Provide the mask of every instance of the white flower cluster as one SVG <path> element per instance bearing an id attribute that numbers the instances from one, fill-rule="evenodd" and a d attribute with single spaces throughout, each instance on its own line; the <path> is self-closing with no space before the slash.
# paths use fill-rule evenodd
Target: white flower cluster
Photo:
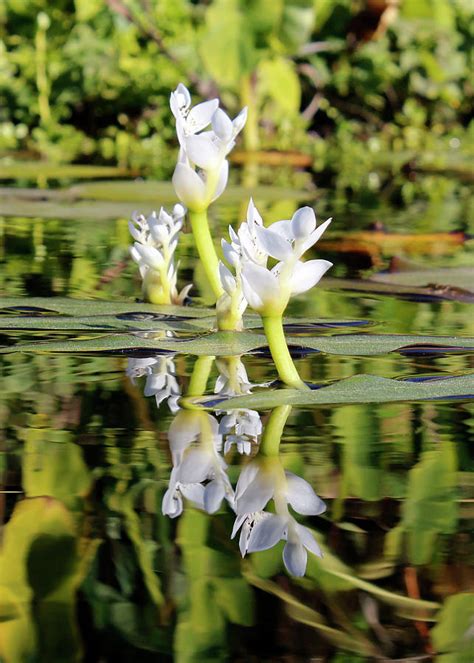
<path id="1" fill-rule="evenodd" d="M 170 97 L 170 108 L 176 120 L 176 129 L 180 147 L 179 158 L 173 176 L 173 184 L 178 198 L 190 209 L 194 211 L 204 210 L 221 195 L 227 184 L 229 166 L 226 157 L 235 145 L 235 139 L 244 126 L 247 118 L 247 111 L 245 107 L 233 121 L 219 106 L 219 99 L 214 99 L 191 107 L 191 97 L 187 88 L 181 82 Z M 204 131 L 210 125 L 211 129 Z"/>
<path id="2" fill-rule="evenodd" d="M 220 266 L 220 276 L 223 288 L 229 296 L 239 297 L 239 310 L 245 310 L 247 303 L 256 311 L 262 315 L 281 315 L 286 307 L 291 296 L 305 292 L 317 284 L 323 275 L 333 265 L 327 260 L 317 260 L 301 261 L 303 254 L 317 242 L 332 220 L 329 219 L 317 227 L 315 212 L 309 207 L 304 207 L 297 210 L 291 220 L 278 221 L 267 228 L 263 225 L 262 218 L 251 199 L 247 213 L 247 220 L 240 225 L 237 233 L 230 227 L 230 242 L 223 240 L 222 245 L 225 259 L 235 272 L 235 276 L 222 262 Z M 269 258 L 279 261 L 273 267 L 267 268 Z"/>
<path id="3" fill-rule="evenodd" d="M 222 446 L 222 437 L 219 432 L 217 419 L 208 413 L 180 410 L 171 424 L 168 435 L 173 465 L 168 488 L 163 498 L 162 505 L 163 514 L 174 518 L 180 515 L 183 509 L 183 497 L 187 498 L 197 507 L 209 513 L 215 513 L 225 497 L 232 506 L 234 501 L 234 492 L 226 472 L 227 466 L 220 453 Z M 192 443 L 198 441 L 198 446 L 191 447 Z"/>
<path id="4" fill-rule="evenodd" d="M 167 355 L 158 357 L 142 358 L 129 358 L 126 373 L 134 385 L 138 377 L 146 376 L 144 391 L 145 396 L 154 396 L 158 407 L 164 401 L 166 401 L 172 413 L 176 413 L 179 409 L 178 401 L 181 395 L 179 386 L 176 376 L 176 369 L 173 359 L 174 355 Z"/>
<path id="5" fill-rule="evenodd" d="M 135 241 L 130 250 L 131 257 L 137 263 L 143 283 L 143 290 L 145 298 L 152 303 L 159 304 L 182 304 L 193 284 L 187 285 L 179 294 L 177 290 L 177 271 L 179 265 L 175 265 L 174 256 L 178 241 L 178 237 L 183 225 L 183 221 L 186 211 L 182 205 L 176 204 L 170 214 L 161 208 L 158 215 L 154 211 L 147 217 L 141 214 L 134 214 L 129 224 L 130 233 Z"/>

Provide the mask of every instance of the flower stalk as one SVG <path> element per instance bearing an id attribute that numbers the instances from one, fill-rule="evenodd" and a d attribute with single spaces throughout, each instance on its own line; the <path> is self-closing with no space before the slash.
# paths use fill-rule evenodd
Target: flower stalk
<path id="1" fill-rule="evenodd" d="M 282 405 L 274 408 L 271 412 L 264 429 L 260 445 L 259 452 L 262 456 L 279 456 L 280 444 L 284 428 L 292 409 L 292 405 Z"/>
<path id="2" fill-rule="evenodd" d="M 194 238 L 199 257 L 202 263 L 207 278 L 214 294 L 217 300 L 224 292 L 219 277 L 219 262 L 212 238 L 208 220 L 207 209 L 197 211 L 189 209 L 189 217 Z"/>
<path id="3" fill-rule="evenodd" d="M 282 315 L 278 316 L 262 316 L 262 320 L 265 333 L 271 354 L 280 378 L 284 383 L 293 388 L 304 390 L 309 388 L 301 379 L 293 361 L 286 342 L 283 326 Z"/>

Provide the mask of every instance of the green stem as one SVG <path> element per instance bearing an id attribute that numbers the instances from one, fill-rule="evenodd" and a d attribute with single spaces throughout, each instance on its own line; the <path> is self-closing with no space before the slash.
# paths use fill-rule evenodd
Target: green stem
<path id="1" fill-rule="evenodd" d="M 218 268 L 219 262 L 210 231 L 208 219 L 206 210 L 198 211 L 193 211 L 189 210 L 189 216 L 196 247 L 208 280 L 216 297 L 219 298 L 224 292 L 220 282 Z"/>
<path id="2" fill-rule="evenodd" d="M 241 104 L 248 107 L 248 115 L 246 124 L 243 130 L 244 147 L 247 152 L 248 159 L 244 162 L 242 181 L 244 186 L 249 187 L 255 187 L 258 183 L 258 164 L 252 160 L 252 156 L 259 150 L 259 137 L 257 104 L 254 77 L 252 74 L 243 75 L 240 82 L 240 92 Z"/>
<path id="3" fill-rule="evenodd" d="M 289 386 L 299 389 L 308 389 L 307 385 L 302 381 L 294 364 L 286 342 L 281 316 L 262 316 L 263 325 L 269 346 L 271 354 L 281 380 Z"/>
<path id="4" fill-rule="evenodd" d="M 291 405 L 282 405 L 275 408 L 271 413 L 265 427 L 259 449 L 259 453 L 265 456 L 279 456 L 279 447 L 284 428 L 287 420 L 292 409 Z"/>
<path id="5" fill-rule="evenodd" d="M 38 25 L 35 37 L 36 63 L 36 82 L 38 93 L 38 105 L 41 124 L 45 125 L 49 123 L 51 119 L 51 113 L 49 100 L 50 88 L 50 84 L 47 72 L 47 38 L 46 34 L 49 23 L 49 18 L 42 11 L 38 17 Z"/>
<path id="6" fill-rule="evenodd" d="M 214 356 L 201 356 L 196 359 L 186 394 L 186 396 L 194 397 L 203 395 L 206 389 L 210 373 L 214 360 Z"/>

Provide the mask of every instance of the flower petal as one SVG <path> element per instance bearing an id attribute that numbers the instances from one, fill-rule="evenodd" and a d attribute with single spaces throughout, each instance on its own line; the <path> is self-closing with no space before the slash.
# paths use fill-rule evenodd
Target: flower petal
<path id="1" fill-rule="evenodd" d="M 188 90 L 183 83 L 179 83 L 176 89 L 171 93 L 170 98 L 170 107 L 174 116 L 178 119 L 184 115 L 189 107 L 191 103 L 191 96 Z"/>
<path id="2" fill-rule="evenodd" d="M 219 261 L 219 275 L 222 286 L 226 292 L 230 295 L 235 291 L 236 287 L 236 281 L 234 277 L 230 271 L 223 263 Z"/>
<path id="3" fill-rule="evenodd" d="M 252 229 L 255 223 L 256 224 L 263 227 L 263 220 L 254 203 L 253 198 L 250 198 L 247 210 L 247 222 Z"/>
<path id="4" fill-rule="evenodd" d="M 216 135 L 224 142 L 228 142 L 232 139 L 233 135 L 233 124 L 228 115 L 221 109 L 217 108 L 212 117 L 212 128 Z"/>
<path id="5" fill-rule="evenodd" d="M 323 557 L 320 547 L 316 541 L 313 535 L 309 529 L 301 525 L 297 524 L 296 527 L 296 531 L 302 545 L 308 550 L 312 553 L 319 557 Z"/>
<path id="6" fill-rule="evenodd" d="M 302 478 L 286 470 L 285 474 L 287 483 L 286 498 L 294 510 L 303 515 L 318 515 L 322 513 L 326 510 L 326 504 L 316 494 L 310 484 Z"/>
<path id="7" fill-rule="evenodd" d="M 307 206 L 305 206 L 296 211 L 291 220 L 291 227 L 293 235 L 295 239 L 303 239 L 312 233 L 316 227 L 316 217 L 313 209 Z"/>
<path id="8" fill-rule="evenodd" d="M 286 568 L 291 575 L 301 577 L 305 574 L 307 562 L 307 553 L 303 545 L 294 543 L 286 542 L 283 552 L 283 560 Z"/>
<path id="9" fill-rule="evenodd" d="M 212 468 L 212 456 L 206 450 L 197 448 L 195 449 L 191 449 L 184 458 L 179 469 L 179 481 L 182 483 L 199 483 L 206 480 Z"/>
<path id="10" fill-rule="evenodd" d="M 227 185 L 229 168 L 229 162 L 226 160 L 224 160 L 221 166 L 217 183 L 214 192 L 211 197 L 211 203 L 221 196 Z"/>
<path id="11" fill-rule="evenodd" d="M 172 181 L 177 196 L 183 204 L 192 209 L 206 203 L 206 189 L 204 181 L 200 177 L 190 166 L 184 163 L 178 163 L 173 174 Z"/>
<path id="12" fill-rule="evenodd" d="M 236 517 L 233 527 L 231 535 L 231 539 L 233 539 L 244 522 L 247 518 L 247 514 L 243 514 L 241 515 Z"/>
<path id="13" fill-rule="evenodd" d="M 164 259 L 160 251 L 153 247 L 140 244 L 137 242 L 134 246 L 136 250 L 147 265 L 153 269 L 160 269 L 164 263 Z"/>
<path id="14" fill-rule="evenodd" d="M 268 229 L 276 233 L 285 239 L 292 240 L 293 236 L 291 226 L 291 220 L 283 220 L 272 223 L 268 228 Z"/>
<path id="15" fill-rule="evenodd" d="M 317 284 L 328 269 L 332 266 L 331 262 L 324 260 L 311 260 L 306 262 L 298 262 L 294 267 L 291 279 L 291 291 L 292 295 L 303 293 L 310 289 Z"/>
<path id="16" fill-rule="evenodd" d="M 243 266 L 242 271 L 242 283 L 244 295 L 252 308 L 258 311 L 264 304 L 279 296 L 279 285 L 278 280 L 274 274 L 263 266 L 254 264 L 246 261 Z"/>
<path id="17" fill-rule="evenodd" d="M 171 518 L 176 518 L 182 513 L 183 509 L 183 503 L 180 494 L 173 488 L 168 489 L 165 493 L 163 497 L 162 504 L 162 511 L 163 515 L 167 515 Z"/>
<path id="18" fill-rule="evenodd" d="M 268 474 L 264 472 L 259 472 L 254 479 L 236 500 L 236 514 L 248 513 L 252 513 L 263 510 L 267 503 L 272 497 L 274 493 L 274 483 L 272 477 Z"/>
<path id="19" fill-rule="evenodd" d="M 246 464 L 241 472 L 239 477 L 237 483 L 235 494 L 236 500 L 243 494 L 248 487 L 254 480 L 260 470 L 258 462 L 251 462 Z"/>
<path id="20" fill-rule="evenodd" d="M 257 237 L 261 247 L 268 255 L 278 260 L 285 261 L 292 255 L 292 246 L 288 241 L 279 234 L 274 232 L 270 229 L 257 226 L 255 228 Z"/>
<path id="21" fill-rule="evenodd" d="M 287 519 L 283 516 L 272 514 L 270 516 L 256 522 L 249 537 L 247 548 L 248 552 L 255 552 L 265 550 L 270 548 L 277 544 L 281 539 L 287 523 Z"/>
<path id="22" fill-rule="evenodd" d="M 248 108 L 244 107 L 234 119 L 232 122 L 233 128 L 233 137 L 235 138 L 240 132 L 243 128 L 247 120 Z"/>
<path id="23" fill-rule="evenodd" d="M 188 134 L 195 134 L 209 125 L 215 112 L 218 108 L 219 103 L 219 99 L 214 99 L 198 104 L 191 109 L 186 119 L 186 127 Z"/>
<path id="24" fill-rule="evenodd" d="M 180 484 L 180 490 L 183 496 L 190 501 L 196 506 L 204 510 L 204 493 L 205 487 L 200 483 L 192 483 L 190 484 Z"/>
<path id="25" fill-rule="evenodd" d="M 239 255 L 232 244 L 223 239 L 222 238 L 221 244 L 225 260 L 232 266 L 235 268 L 239 261 Z"/>
<path id="26" fill-rule="evenodd" d="M 207 513 L 211 514 L 216 512 L 218 510 L 225 495 L 225 488 L 223 483 L 217 480 L 213 480 L 207 484 L 204 490 L 204 507 Z"/>
<path id="27" fill-rule="evenodd" d="M 315 229 L 307 238 L 300 242 L 298 242 L 295 248 L 295 254 L 298 259 L 311 247 L 319 240 L 325 231 L 332 221 L 332 218 L 329 218 L 322 224 Z"/>
<path id="28" fill-rule="evenodd" d="M 222 155 L 217 144 L 212 139 L 213 131 L 208 133 L 188 136 L 185 143 L 185 147 L 187 155 L 190 161 L 199 167 L 205 170 L 214 170 L 219 165 Z"/>

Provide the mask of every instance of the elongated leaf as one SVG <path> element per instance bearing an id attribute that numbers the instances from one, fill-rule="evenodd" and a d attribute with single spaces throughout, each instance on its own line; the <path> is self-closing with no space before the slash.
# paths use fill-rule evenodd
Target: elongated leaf
<path id="1" fill-rule="evenodd" d="M 185 353 L 197 356 L 204 355 L 220 356 L 239 355 L 258 350 L 268 351 L 265 336 L 252 331 L 236 332 L 210 332 L 202 331 L 197 334 L 168 338 L 158 331 L 154 339 L 149 331 L 145 337 L 144 332 L 102 335 L 92 338 L 56 341 L 43 341 L 19 344 L 0 349 L 0 353 L 16 351 L 29 352 L 47 352 L 77 354 L 92 354 L 96 353 L 153 355 L 165 352 L 172 353 Z M 408 354 L 429 354 L 465 351 L 471 352 L 474 347 L 474 340 L 468 338 L 396 335 L 345 334 L 341 335 L 314 337 L 287 337 L 288 344 L 295 354 L 316 351 L 337 355 L 370 356 L 398 351 Z M 154 329 L 164 329 L 161 321 Z M 95 330 L 91 328 L 87 329 L 93 334 Z"/>
<path id="2" fill-rule="evenodd" d="M 214 310 L 207 308 L 165 305 L 157 306 L 145 303 L 96 300 L 85 300 L 57 297 L 11 297 L 7 298 L 0 298 L 0 324 L 4 324 L 5 316 L 20 316 L 26 319 L 41 316 L 55 315 L 74 316 L 92 316 L 121 315 L 147 313 L 158 317 L 197 318 L 214 316 Z"/>
<path id="3" fill-rule="evenodd" d="M 371 375 L 357 375 L 314 390 L 305 391 L 292 389 L 268 390 L 244 396 L 226 399 L 213 396 L 194 400 L 195 404 L 211 409 L 233 409 L 250 408 L 260 410 L 268 409 L 284 404 L 306 406 L 322 404 L 371 403 L 441 399 L 449 400 L 454 398 L 465 399 L 474 398 L 474 373 L 457 377 L 439 377 L 416 381 L 390 379 Z"/>
<path id="4" fill-rule="evenodd" d="M 372 656 L 378 652 L 374 647 L 365 637 L 362 633 L 358 633 L 356 637 L 353 633 L 349 634 L 339 629 L 335 629 L 327 625 L 323 616 L 314 610 L 306 606 L 290 593 L 271 580 L 261 578 L 248 571 L 244 575 L 248 583 L 261 590 L 271 594 L 282 600 L 286 606 L 288 614 L 296 621 L 303 623 L 319 631 L 323 637 L 338 647 L 367 656 Z"/>

